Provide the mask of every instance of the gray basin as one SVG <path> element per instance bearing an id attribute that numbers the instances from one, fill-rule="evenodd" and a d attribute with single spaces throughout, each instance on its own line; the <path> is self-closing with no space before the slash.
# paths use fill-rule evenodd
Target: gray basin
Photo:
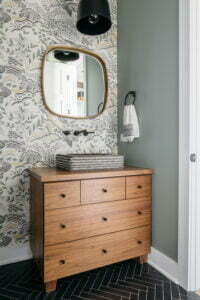
<path id="1" fill-rule="evenodd" d="M 56 156 L 56 166 L 61 169 L 73 171 L 80 170 L 86 170 L 105 169 L 119 169 L 124 167 L 124 156 L 120 155 L 108 154 L 75 154 L 63 155 L 59 154 L 57 155 Z"/>

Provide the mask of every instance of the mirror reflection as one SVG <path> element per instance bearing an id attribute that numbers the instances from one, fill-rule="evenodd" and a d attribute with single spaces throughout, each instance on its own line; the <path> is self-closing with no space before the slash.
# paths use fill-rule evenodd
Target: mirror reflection
<path id="1" fill-rule="evenodd" d="M 53 113 L 65 117 L 84 118 L 97 116 L 99 114 L 105 109 L 106 95 L 107 94 L 106 87 L 106 82 L 107 82 L 105 65 L 99 57 L 91 53 L 80 50 L 65 48 L 63 47 L 50 50 L 45 56 L 43 74 L 43 87 L 46 107 Z"/>

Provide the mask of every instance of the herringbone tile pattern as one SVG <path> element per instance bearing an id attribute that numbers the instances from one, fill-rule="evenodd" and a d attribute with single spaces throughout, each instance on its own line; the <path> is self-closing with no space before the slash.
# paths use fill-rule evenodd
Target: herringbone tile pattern
<path id="1" fill-rule="evenodd" d="M 128 260 L 128 261 L 116 264 L 95 270 L 59 280 L 57 291 L 46 295 L 44 294 L 42 285 L 39 276 L 38 271 L 33 261 L 28 261 L 6 266 L 0 268 L 0 300 L 18 300 L 64 300 L 68 299 L 77 300 L 82 300 L 86 299 L 95 300 L 107 300 L 111 299 L 116 300 L 187 300 L 200 300 L 200 297 L 193 294 L 188 294 L 180 287 L 169 280 L 147 264 L 140 266 L 136 260 Z"/>

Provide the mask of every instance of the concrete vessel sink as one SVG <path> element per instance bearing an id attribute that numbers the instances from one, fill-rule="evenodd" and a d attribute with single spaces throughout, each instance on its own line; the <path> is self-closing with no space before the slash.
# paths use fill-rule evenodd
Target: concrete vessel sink
<path id="1" fill-rule="evenodd" d="M 112 169 L 123 168 L 124 166 L 124 156 L 120 155 L 108 154 L 74 154 L 64 155 L 58 154 L 56 157 L 56 166 L 61 169 L 72 171 L 79 170 L 84 170 L 105 169 Z"/>

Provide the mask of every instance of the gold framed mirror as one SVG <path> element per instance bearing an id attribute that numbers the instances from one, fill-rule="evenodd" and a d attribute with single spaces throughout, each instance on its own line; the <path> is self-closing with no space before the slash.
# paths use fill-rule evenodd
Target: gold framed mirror
<path id="1" fill-rule="evenodd" d="M 42 88 L 44 104 L 47 109 L 53 114 L 60 117 L 78 119 L 83 119 L 94 118 L 103 113 L 106 107 L 108 95 L 108 77 L 105 63 L 101 57 L 89 51 L 81 49 L 68 47 L 61 45 L 56 45 L 54 46 L 50 46 L 46 52 L 43 60 L 42 73 Z"/>

